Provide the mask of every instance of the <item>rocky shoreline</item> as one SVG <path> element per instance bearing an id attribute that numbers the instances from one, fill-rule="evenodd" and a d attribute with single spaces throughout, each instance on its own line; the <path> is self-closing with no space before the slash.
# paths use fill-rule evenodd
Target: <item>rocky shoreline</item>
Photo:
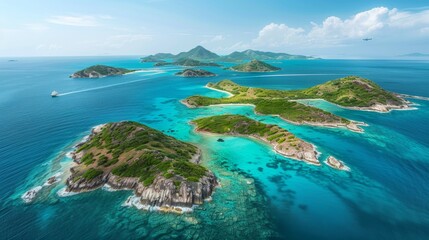
<path id="1" fill-rule="evenodd" d="M 77 193 L 91 191 L 100 188 L 107 184 L 113 189 L 118 190 L 133 190 L 135 195 L 140 199 L 140 204 L 159 208 L 165 211 L 169 209 L 173 212 L 178 212 L 181 207 L 190 208 L 195 205 L 203 204 L 205 200 L 210 198 L 218 184 L 217 178 L 211 171 L 207 171 L 205 175 L 196 181 L 189 181 L 183 178 L 180 182 L 172 178 L 167 178 L 163 175 L 158 175 L 154 178 L 152 183 L 149 185 L 144 184 L 138 177 L 123 177 L 115 175 L 110 171 L 101 174 L 91 179 L 86 179 L 78 176 L 77 171 L 82 164 L 82 159 L 84 155 L 83 151 L 78 152 L 77 149 L 102 131 L 105 125 L 100 125 L 93 128 L 91 134 L 83 141 L 78 144 L 75 151 L 71 153 L 73 161 L 78 164 L 70 169 L 71 175 L 66 181 L 66 186 L 65 193 Z M 189 159 L 190 162 L 197 164 L 201 161 L 201 153 L 199 149 L 196 154 Z"/>
<path id="2" fill-rule="evenodd" d="M 332 156 L 330 156 L 326 159 L 325 163 L 329 166 L 335 169 L 340 170 L 346 171 L 350 171 L 350 168 L 347 166 L 341 161 Z"/>

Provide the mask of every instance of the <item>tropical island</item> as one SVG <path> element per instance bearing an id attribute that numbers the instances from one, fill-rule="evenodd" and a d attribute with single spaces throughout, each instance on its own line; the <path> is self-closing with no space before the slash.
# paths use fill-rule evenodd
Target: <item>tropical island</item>
<path id="1" fill-rule="evenodd" d="M 302 60 L 309 59 L 316 59 L 313 57 L 301 55 L 295 55 L 284 53 L 279 53 L 258 51 L 249 49 L 241 52 L 234 52 L 225 56 L 221 56 L 215 53 L 208 50 L 201 46 L 198 46 L 186 52 L 182 52 L 176 55 L 169 53 L 160 53 L 148 56 L 141 58 L 141 62 L 160 62 L 171 59 L 176 60 L 184 58 L 189 58 L 201 61 L 233 62 L 238 62 L 249 61 L 254 59 L 259 60 L 293 60 L 298 59 Z"/>
<path id="2" fill-rule="evenodd" d="M 70 74 L 70 78 L 99 78 L 109 76 L 116 76 L 125 74 L 130 73 L 135 71 L 137 70 L 131 70 L 123 68 L 119 68 L 103 65 L 95 65 L 93 66 L 92 66 L 76 72 L 71 75 Z"/>
<path id="3" fill-rule="evenodd" d="M 239 85 L 229 80 L 224 80 L 217 83 L 208 83 L 206 86 L 212 89 L 230 93 L 233 96 L 226 98 L 213 98 L 202 96 L 192 96 L 180 101 L 188 107 L 199 107 L 223 104 L 250 104 L 255 106 L 255 112 L 261 114 L 272 115 L 276 115 L 289 122 L 296 124 L 304 124 L 317 126 L 334 127 L 345 127 L 353 131 L 360 132 L 364 131 L 358 126 L 364 123 L 355 122 L 314 107 L 300 103 L 299 100 L 306 99 L 322 99 L 338 105 L 344 107 L 362 110 L 369 110 L 381 112 L 385 112 L 394 109 L 404 109 L 409 107 L 408 102 L 401 97 L 393 93 L 386 91 L 370 80 L 354 76 L 351 76 L 331 81 L 306 89 L 298 90 L 278 90 L 247 87 Z"/>
<path id="4" fill-rule="evenodd" d="M 286 130 L 275 125 L 270 125 L 262 123 L 240 115 L 222 115 L 218 116 L 215 116 L 197 119 L 190 122 L 196 125 L 196 131 L 200 132 L 220 134 L 224 135 L 243 136 L 259 140 L 270 145 L 278 153 L 289 158 L 304 161 L 311 164 L 320 165 L 316 155 L 318 155 L 313 145 L 298 138 Z"/>
<path id="5" fill-rule="evenodd" d="M 166 66 L 170 65 L 181 66 L 189 67 L 204 66 L 210 66 L 219 67 L 220 65 L 216 63 L 212 62 L 203 62 L 190 58 L 182 58 L 174 62 L 170 62 L 162 61 L 157 62 L 154 66 Z"/>
<path id="6" fill-rule="evenodd" d="M 178 72 L 174 75 L 178 76 L 190 78 L 195 77 L 212 77 L 217 75 L 213 73 L 205 70 L 199 69 L 186 69 L 180 72 Z"/>
<path id="7" fill-rule="evenodd" d="M 209 198 L 218 184 L 215 175 L 210 171 L 199 164 L 201 157 L 201 152 L 196 146 L 175 139 L 161 132 L 139 123 L 126 121 L 126 122 L 109 123 L 95 127 L 86 141 L 78 145 L 72 155 L 74 162 L 78 164 L 71 168 L 71 175 L 67 180 L 67 192 L 81 192 L 94 190 L 106 184 L 115 189 L 125 189 L 134 190 L 136 196 L 140 197 L 140 202 L 144 205 L 161 207 L 165 210 L 180 211 L 180 207 L 191 207 L 195 204 L 202 204 L 206 198 Z"/>
<path id="8" fill-rule="evenodd" d="M 272 72 L 277 71 L 282 69 L 266 63 L 255 59 L 251 61 L 250 62 L 234 66 L 226 69 L 229 70 L 240 72 Z"/>

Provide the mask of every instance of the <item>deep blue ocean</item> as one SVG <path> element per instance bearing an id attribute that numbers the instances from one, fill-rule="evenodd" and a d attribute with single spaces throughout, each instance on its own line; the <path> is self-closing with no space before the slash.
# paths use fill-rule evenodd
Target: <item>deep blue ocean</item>
<path id="1" fill-rule="evenodd" d="M 14 63 L 0 57 L 0 239 L 268 239 L 429 239 L 429 101 L 410 99 L 418 109 L 385 113 L 347 110 L 322 101 L 311 101 L 313 105 L 350 119 L 366 122 L 365 133 L 356 133 L 346 130 L 292 125 L 276 117 L 256 115 L 251 106 L 220 106 L 189 110 L 178 101 L 195 94 L 224 98 L 224 93 L 213 91 L 204 87 L 207 82 L 213 82 L 228 78 L 242 85 L 281 89 L 299 89 L 349 75 L 357 75 L 373 80 L 387 90 L 406 94 L 429 97 L 429 61 L 338 60 L 274 61 L 269 63 L 283 68 L 277 73 L 236 73 L 217 68 L 206 68 L 217 73 L 218 77 L 186 79 L 174 76 L 180 67 L 153 68 L 150 63 L 140 63 L 138 57 L 55 57 L 49 58 L 18 58 Z M 61 198 L 57 193 L 63 188 L 71 160 L 66 155 L 95 125 L 122 120 L 137 121 L 185 141 L 198 145 L 204 152 L 203 164 L 212 170 L 220 179 L 222 186 L 215 191 L 212 201 L 195 208 L 193 212 L 180 215 L 146 211 L 122 205 L 132 192 L 99 190 Z M 337 171 L 325 165 L 315 166 L 285 158 L 273 152 L 269 146 L 248 139 L 236 137 L 224 137 L 225 143 L 216 142 L 217 137 L 194 133 L 189 121 L 196 118 L 225 113 L 237 113 L 268 123 L 277 124 L 316 146 L 321 153 L 320 162 L 332 154 L 351 168 L 351 172 Z M 120 67 L 146 70 L 122 76 L 97 79 L 72 79 L 68 77 L 71 73 L 94 64 L 105 64 Z M 41 185 L 53 174 L 61 174 L 62 183 L 42 188 L 33 204 L 25 204 L 20 196 L 28 190 Z M 61 93 L 60 97 L 50 98 L 53 89 Z"/>

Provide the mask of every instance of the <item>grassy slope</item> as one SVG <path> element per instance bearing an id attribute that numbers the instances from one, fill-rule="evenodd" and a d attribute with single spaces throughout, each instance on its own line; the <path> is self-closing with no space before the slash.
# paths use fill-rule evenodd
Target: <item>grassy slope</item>
<path id="1" fill-rule="evenodd" d="M 102 65 L 96 65 L 92 66 L 77 72 L 75 73 L 81 75 L 85 73 L 96 72 L 97 72 L 102 75 L 107 75 L 111 74 L 118 75 L 132 72 L 135 70 L 130 70 L 123 68 L 118 68 Z"/>
<path id="2" fill-rule="evenodd" d="M 217 89 L 227 91 L 235 95 L 230 98 L 223 98 L 219 99 L 200 96 L 194 96 L 188 97 L 185 101 L 189 104 L 195 106 L 205 106 L 218 104 L 237 103 L 250 103 L 256 106 L 255 111 L 259 113 L 279 115 L 284 118 L 293 122 L 336 123 L 340 122 L 346 124 L 350 121 L 325 111 L 289 100 L 306 99 L 313 99 L 320 98 L 339 105 L 347 107 L 369 107 L 375 104 L 384 104 L 401 105 L 403 100 L 389 92 L 384 90 L 376 84 L 369 80 L 358 77 L 351 76 L 327 82 L 307 89 L 299 90 L 279 90 L 256 88 L 241 86 L 229 80 L 224 80 L 214 84 L 209 82 L 208 86 Z"/>
<path id="3" fill-rule="evenodd" d="M 242 72 L 264 72 L 277 71 L 281 69 L 261 61 L 255 60 L 250 61 L 250 62 L 234 66 L 229 68 L 231 70 Z"/>
<path id="4" fill-rule="evenodd" d="M 309 148 L 309 144 L 297 138 L 291 133 L 275 125 L 264 124 L 241 115 L 218 115 L 220 116 L 215 116 L 197 119 L 192 121 L 196 126 L 198 131 L 210 132 L 220 134 L 239 135 L 252 136 L 268 142 L 273 145 L 277 145 L 277 149 L 284 151 L 304 151 Z"/>
<path id="5" fill-rule="evenodd" d="M 182 177 L 189 181 L 197 181 L 207 172 L 206 168 L 188 161 L 197 153 L 198 149 L 194 145 L 179 141 L 158 131 L 141 124 L 133 122 L 108 123 L 100 133 L 96 134 L 93 138 L 78 148 L 77 152 L 83 151 L 84 155 L 82 159 L 82 164 L 77 168 L 78 176 L 89 180 L 105 172 L 111 172 L 117 176 L 130 177 L 138 177 L 146 186 L 151 184 L 157 175 L 162 175 L 166 178 L 182 179 Z"/>

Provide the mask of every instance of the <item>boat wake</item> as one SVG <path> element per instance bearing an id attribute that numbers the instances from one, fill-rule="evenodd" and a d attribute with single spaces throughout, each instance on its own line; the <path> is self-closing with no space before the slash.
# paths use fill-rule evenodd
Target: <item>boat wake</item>
<path id="1" fill-rule="evenodd" d="M 137 79 L 139 80 L 130 81 L 114 84 L 108 85 L 92 88 L 80 90 L 63 93 L 58 94 L 55 96 L 64 96 L 79 93 L 86 92 L 103 89 L 117 86 L 130 84 L 138 82 L 140 82 L 152 79 L 155 77 L 149 77 L 151 78 Z M 162 71 L 158 71 L 160 72 L 155 72 L 150 74 L 144 75 L 147 76 L 151 76 L 163 73 Z"/>

